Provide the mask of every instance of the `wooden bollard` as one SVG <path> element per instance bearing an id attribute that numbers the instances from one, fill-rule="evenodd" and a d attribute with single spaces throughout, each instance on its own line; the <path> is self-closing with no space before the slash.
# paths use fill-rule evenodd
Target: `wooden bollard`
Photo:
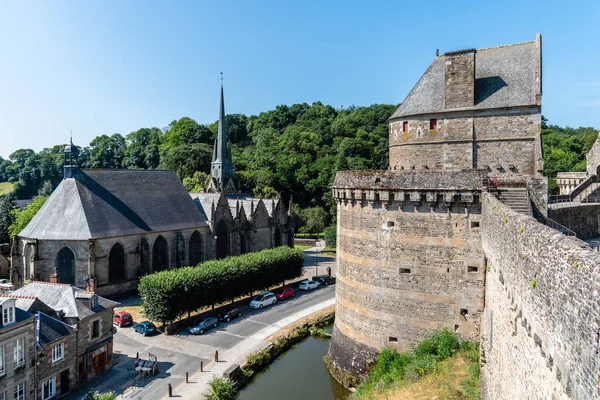
<path id="1" fill-rule="evenodd" d="M 168 387 L 168 397 L 172 397 L 172 386 L 169 382 Z"/>
<path id="2" fill-rule="evenodd" d="M 200 366 L 200 372 L 203 372 L 203 361 L 201 361 Z"/>
<path id="3" fill-rule="evenodd" d="M 215 351 L 214 360 L 216 362 L 218 362 L 218 350 Z"/>
<path id="4" fill-rule="evenodd" d="M 186 383 L 189 383 L 189 378 L 188 380 L 189 376 L 187 371 L 186 374 Z"/>
<path id="5" fill-rule="evenodd" d="M 139 352 L 137 352 L 136 355 L 136 359 L 139 359 Z"/>

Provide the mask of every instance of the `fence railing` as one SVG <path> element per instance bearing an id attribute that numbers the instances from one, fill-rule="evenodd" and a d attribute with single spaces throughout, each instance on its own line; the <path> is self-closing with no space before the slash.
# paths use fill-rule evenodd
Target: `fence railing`
<path id="1" fill-rule="evenodd" d="M 567 236 L 577 236 L 576 232 L 557 222 L 553 220 L 546 216 L 545 220 L 545 224 L 550 227 L 559 231 Z"/>

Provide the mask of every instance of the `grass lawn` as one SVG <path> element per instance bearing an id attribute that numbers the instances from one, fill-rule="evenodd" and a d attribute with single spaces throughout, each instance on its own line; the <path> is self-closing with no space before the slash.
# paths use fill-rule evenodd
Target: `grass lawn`
<path id="1" fill-rule="evenodd" d="M 13 188 L 13 183 L 9 182 L 0 182 L 0 195 L 4 195 L 9 193 L 12 192 Z"/>
<path id="2" fill-rule="evenodd" d="M 334 248 L 326 247 L 321 250 L 321 254 L 323 255 L 335 257 L 336 255 L 336 249 Z"/>
<path id="3" fill-rule="evenodd" d="M 295 245 L 294 248 L 299 250 L 303 250 L 302 251 L 313 247 L 315 246 L 305 245 Z"/>
<path id="4" fill-rule="evenodd" d="M 376 400 L 422 400 L 439 399 L 472 400 L 479 399 L 479 367 L 478 362 L 471 360 L 460 351 L 456 355 L 437 364 L 437 371 L 418 380 L 413 382 L 403 382 L 394 384 L 390 387 L 371 394 L 368 398 Z"/>

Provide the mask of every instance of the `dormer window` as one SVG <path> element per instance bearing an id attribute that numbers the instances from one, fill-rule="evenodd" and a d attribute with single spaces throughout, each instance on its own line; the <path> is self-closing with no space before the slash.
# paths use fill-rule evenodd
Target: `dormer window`
<path id="1" fill-rule="evenodd" d="M 3 325 L 6 325 L 11 324 L 15 322 L 15 311 L 14 306 L 6 306 L 6 305 L 2 307 L 3 311 L 3 317 L 2 315 L 3 321 Z"/>

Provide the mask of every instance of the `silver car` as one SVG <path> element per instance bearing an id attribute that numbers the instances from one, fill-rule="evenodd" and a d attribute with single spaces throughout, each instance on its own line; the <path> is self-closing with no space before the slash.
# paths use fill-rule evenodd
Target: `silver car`
<path id="1" fill-rule="evenodd" d="M 301 282 L 299 286 L 299 289 L 307 291 L 308 290 L 314 289 L 318 287 L 319 285 L 319 283 L 311 280 L 306 280 L 302 282 Z"/>
<path id="2" fill-rule="evenodd" d="M 206 331 L 212 328 L 216 328 L 218 324 L 218 322 L 217 318 L 211 317 L 202 320 L 198 322 L 194 325 L 189 328 L 189 332 L 194 335 L 198 334 L 202 334 Z"/>
<path id="3" fill-rule="evenodd" d="M 0 279 L 0 288 L 10 290 L 14 290 L 14 287 L 9 279 Z"/>

